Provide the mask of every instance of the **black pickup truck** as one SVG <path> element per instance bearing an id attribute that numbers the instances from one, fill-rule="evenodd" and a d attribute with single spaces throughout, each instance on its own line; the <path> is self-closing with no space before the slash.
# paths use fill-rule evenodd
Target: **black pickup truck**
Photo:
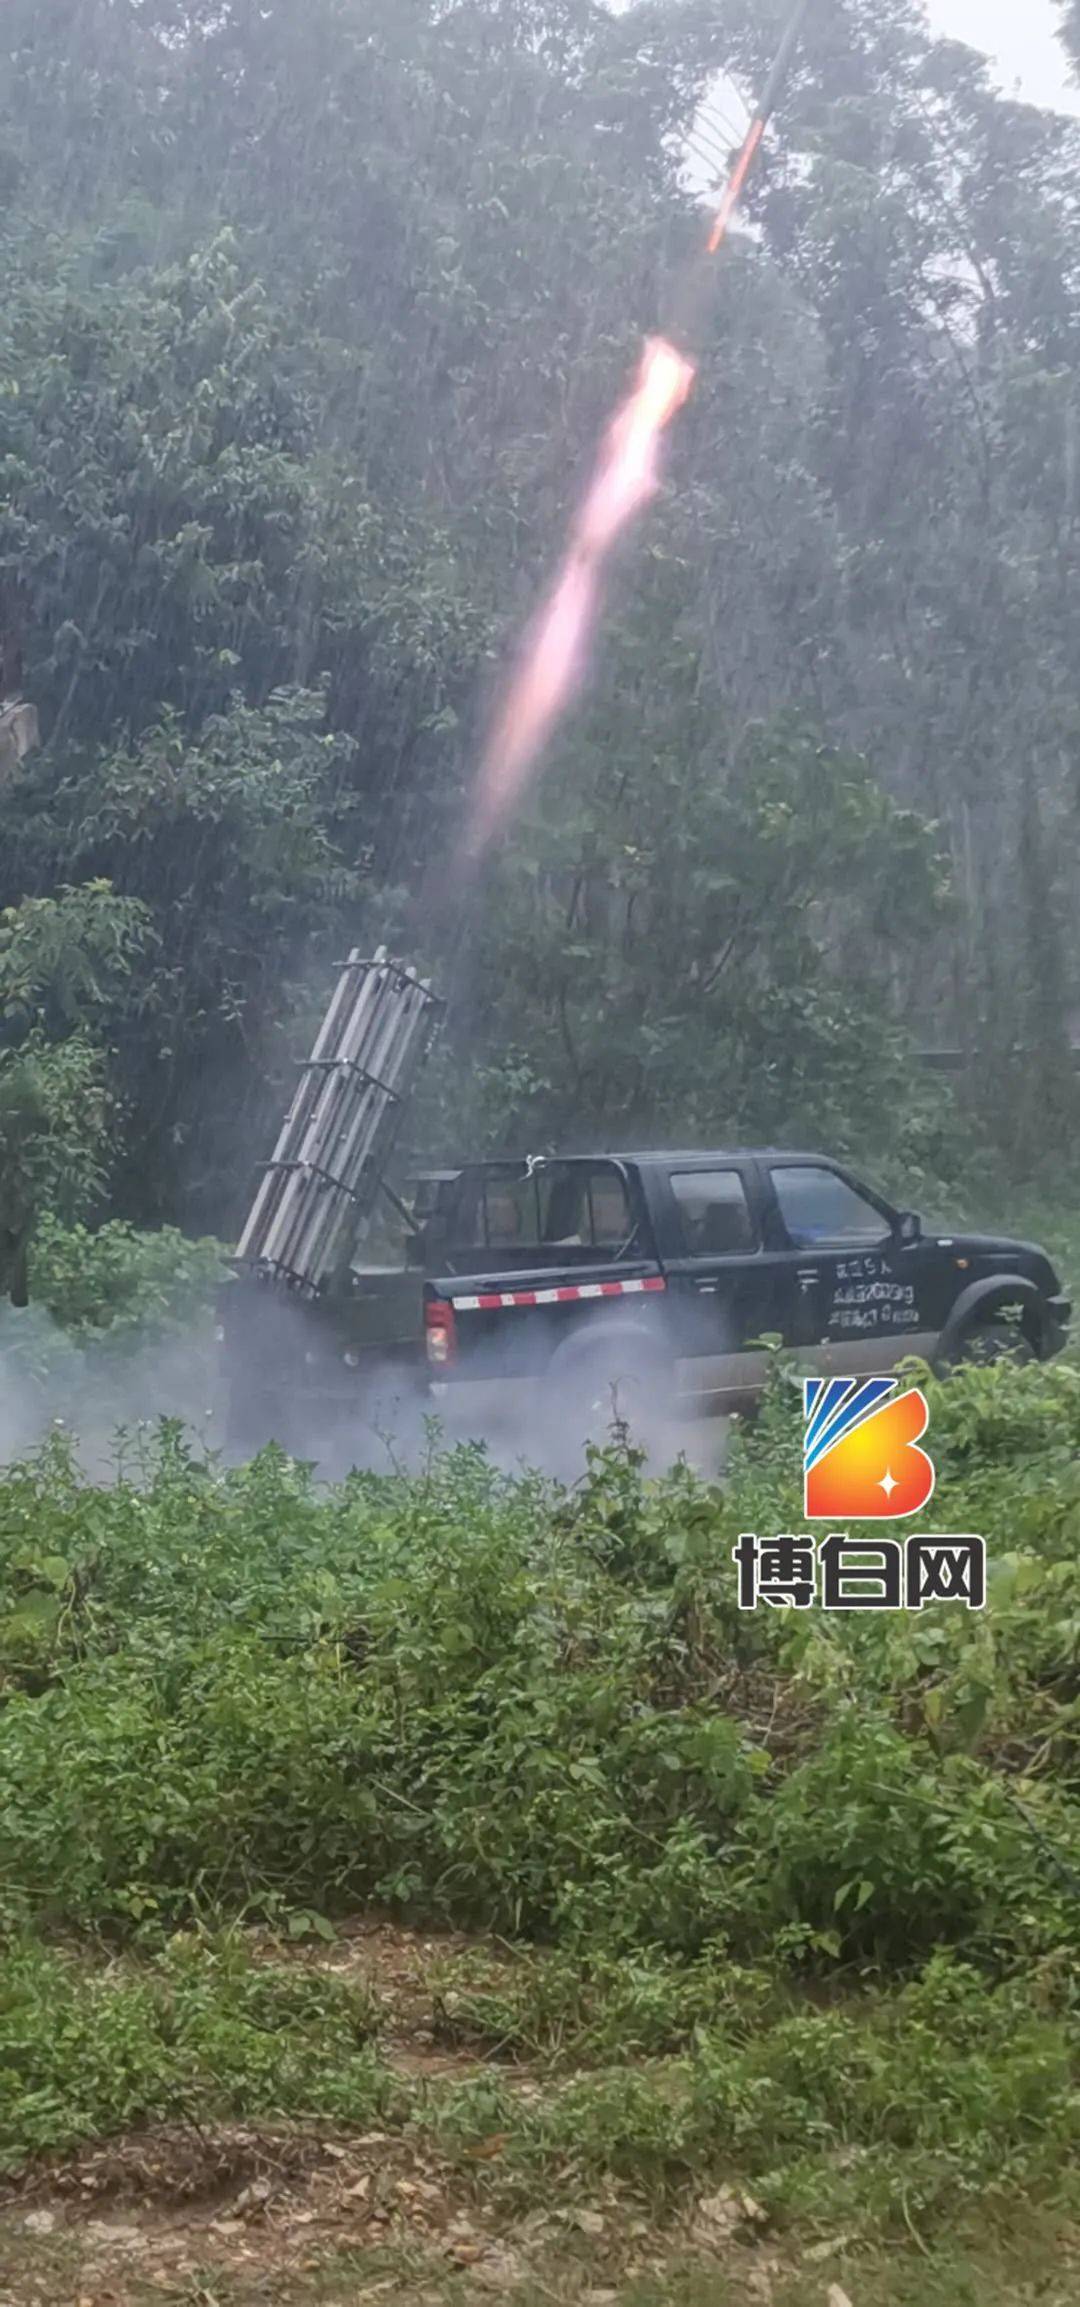
<path id="1" fill-rule="evenodd" d="M 469 1415 L 469 1393 L 478 1392 L 476 1431 L 485 1431 L 496 1391 L 522 1386 L 526 1444 L 543 1400 L 580 1437 L 581 1415 L 617 1405 L 637 1423 L 687 1407 L 733 1409 L 760 1392 L 773 1338 L 827 1372 L 857 1375 L 917 1354 L 936 1364 L 1009 1353 L 1046 1358 L 1064 1345 L 1071 1311 L 1047 1256 L 1030 1245 L 985 1237 L 935 1236 L 823 1155 L 737 1150 L 528 1158 L 427 1173 L 402 1201 L 387 1175 L 406 1102 L 438 1030 L 443 1005 L 428 980 L 381 948 L 369 959 L 356 949 L 346 958 L 269 1161 L 262 1167 L 220 1309 L 229 1443 L 244 1448 L 273 1437 L 306 1455 L 340 1454 L 388 1402 L 437 1394 Z"/>
<path id="2" fill-rule="evenodd" d="M 408 1222 L 404 1257 L 346 1263 L 326 1289 L 307 1299 L 260 1273 L 242 1275 L 224 1294 L 221 1334 L 227 1350 L 230 1440 L 246 1451 L 273 1437 L 303 1455 L 340 1459 L 365 1425 L 378 1433 L 403 1397 L 432 1401 L 454 1431 L 482 1434 L 509 1417 L 526 1448 L 544 1415 L 582 1436 L 609 1423 L 614 1409 L 644 1432 L 657 1420 L 743 1409 L 761 1392 L 773 1338 L 823 1373 L 851 1375 L 887 1369 L 911 1354 L 943 1367 L 967 1358 L 1050 1358 L 1066 1343 L 1071 1310 L 1047 1255 L 1035 1246 L 987 1236 L 931 1234 L 825 1155 L 725 1150 L 494 1161 L 424 1175 L 395 1207 Z"/>
<path id="3" fill-rule="evenodd" d="M 427 1361 L 435 1394 L 486 1389 L 493 1380 L 561 1380 L 575 1405 L 618 1391 L 632 1422 L 633 1408 L 725 1411 L 744 1405 L 762 1389 L 771 1337 L 800 1352 L 816 1370 L 846 1375 L 888 1369 L 912 1353 L 941 1368 L 966 1358 L 1051 1357 L 1066 1343 L 1071 1311 L 1048 1256 L 1035 1246 L 986 1236 L 932 1234 L 826 1156 L 763 1150 L 625 1154 L 480 1164 L 440 1177 L 419 1235 Z"/>

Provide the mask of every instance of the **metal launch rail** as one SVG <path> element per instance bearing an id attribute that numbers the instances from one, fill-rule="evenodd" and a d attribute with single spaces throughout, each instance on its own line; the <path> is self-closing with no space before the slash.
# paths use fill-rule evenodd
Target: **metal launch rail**
<path id="1" fill-rule="evenodd" d="M 306 1298 L 316 1298 L 361 1236 L 383 1183 L 404 1106 L 431 1046 L 444 1006 L 430 986 L 380 948 L 370 960 L 355 950 L 349 955 L 271 1159 L 266 1168 L 237 1248 L 238 1263 Z"/>

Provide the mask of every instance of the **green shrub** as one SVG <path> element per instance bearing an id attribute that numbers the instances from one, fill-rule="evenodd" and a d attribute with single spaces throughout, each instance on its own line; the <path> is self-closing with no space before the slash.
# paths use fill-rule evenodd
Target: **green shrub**
<path id="1" fill-rule="evenodd" d="M 153 1963 L 138 1970 L 117 1964 L 97 1969 L 24 1942 L 0 1957 L 0 2170 L 15 2168 L 33 2153 L 72 2146 L 85 2137 L 155 2120 L 249 2118 L 294 2114 L 365 2124 L 400 2105 L 403 2095 L 377 2060 L 372 2041 L 378 2016 L 365 1990 L 331 1975 L 256 1963 L 235 1942 L 176 1942 Z"/>
<path id="2" fill-rule="evenodd" d="M 321 1932 L 362 1905 L 499 1934 L 517 1953 L 453 1968 L 433 1986 L 435 2023 L 452 2037 L 550 2070 L 539 2098 L 520 2100 L 491 2072 L 469 2089 L 393 2103 L 472 2167 L 474 2144 L 506 2131 L 503 2169 L 526 2190 L 540 2171 L 609 2172 L 650 2188 L 738 2168 L 776 2211 L 891 2221 L 1008 2177 L 1050 2186 L 1075 2154 L 1080 1945 L 1079 1566 L 1068 1517 L 1077 1390 L 1064 1370 L 967 1371 L 933 1397 L 937 1526 L 984 1530 L 993 1553 L 988 1611 L 846 1616 L 738 1610 L 732 1548 L 742 1528 L 798 1528 L 798 1409 L 781 1367 L 760 1424 L 741 1440 L 723 1490 L 680 1471 L 656 1483 L 621 1444 L 597 1453 L 575 1491 L 497 1473 L 476 1448 L 436 1456 L 419 1477 L 358 1475 L 331 1491 L 278 1451 L 226 1472 L 164 1425 L 137 1466 L 109 1485 L 88 1484 L 61 1442 L 0 1476 L 0 1923 L 9 1933 L 0 2060 L 29 2106 L 0 2137 L 10 2159 L 154 2115 L 177 2092 L 201 2109 L 264 2107 L 365 2122 L 387 2086 L 330 1979 L 260 1980 L 214 1933 L 248 1920 Z M 52 1935 L 99 1950 L 81 1962 L 45 1950 Z"/>
<path id="3" fill-rule="evenodd" d="M 173 1227 L 142 1234 L 124 1222 L 112 1221 L 95 1230 L 83 1225 L 63 1226 L 53 1217 L 44 1217 L 37 1227 L 30 1253 L 30 1296 L 65 1332 L 82 1342 L 106 1339 L 113 1345 L 127 1345 L 173 1334 L 208 1314 L 226 1270 L 224 1246 L 212 1240 L 191 1240 Z"/>

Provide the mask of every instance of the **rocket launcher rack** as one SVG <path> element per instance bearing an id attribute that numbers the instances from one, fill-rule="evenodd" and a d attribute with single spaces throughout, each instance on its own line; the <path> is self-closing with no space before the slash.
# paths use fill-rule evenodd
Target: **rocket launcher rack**
<path id="1" fill-rule="evenodd" d="M 353 951 L 345 965 L 271 1159 L 267 1164 L 237 1250 L 237 1262 L 306 1296 L 316 1296 L 343 1262 L 379 1195 L 403 1108 L 431 1046 L 443 1005 L 430 986 L 379 949 L 370 960 Z"/>

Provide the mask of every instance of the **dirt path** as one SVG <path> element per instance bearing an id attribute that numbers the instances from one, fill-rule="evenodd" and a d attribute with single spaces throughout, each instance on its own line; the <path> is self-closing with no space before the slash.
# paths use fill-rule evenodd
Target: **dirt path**
<path id="1" fill-rule="evenodd" d="M 40 2164 L 0 2193 L 0 2307 L 480 2307 L 497 2297 L 523 2307 L 975 2307 L 1073 2307 L 1080 2296 L 1080 2239 L 1038 2226 L 1011 2243 L 989 2236 L 938 2252 L 862 2251 L 845 2235 L 779 2243 L 756 2205 L 734 2188 L 717 2187 L 664 2224 L 613 2186 L 585 2196 L 569 2172 L 530 2210 L 500 2209 L 493 2189 L 440 2157 L 423 2137 L 338 2131 L 331 2125 L 224 2124 L 205 2127 L 179 2121 Z M 445 1964 L 472 1951 L 497 1962 L 500 1950 L 458 1935 L 439 1937 L 364 1919 L 328 1945 L 251 1939 L 256 1953 L 349 1975 L 379 1998 L 381 2057 L 406 2078 L 441 2088 L 497 2074 L 500 2089 L 540 2090 L 529 2069 L 448 2045 L 438 2019 L 438 1983 Z"/>
<path id="2" fill-rule="evenodd" d="M 573 2190 L 524 2216 L 500 2214 L 461 2173 L 420 2142 L 378 2131 L 357 2135 L 318 2126 L 232 2124 L 203 2128 L 181 2122 L 85 2149 L 75 2156 L 39 2165 L 0 2195 L 0 2306 L 145 2307 L 154 2300 L 192 2307 L 255 2307 L 255 2302 L 420 2302 L 559 2298 L 588 2307 L 609 2307 L 641 2280 L 662 2281 L 673 2257 L 694 2244 L 693 2227 L 660 2232 L 612 2189 L 586 2202 Z M 497 2072 L 501 2088 L 536 2089 L 531 2073 L 440 2042 L 431 1980 L 438 1967 L 475 1943 L 364 1921 L 331 1944 L 288 1949 L 288 1959 L 353 1977 L 377 1995 L 384 2015 L 379 2044 L 382 2059 L 410 2079 L 446 2085 Z M 779 2261 L 750 2235 L 737 2243 L 718 2201 L 718 2216 L 706 2240 L 711 2263 L 740 2261 L 745 2300 L 769 2300 Z M 281 1943 L 255 1940 L 275 1962 L 284 1959 Z"/>

